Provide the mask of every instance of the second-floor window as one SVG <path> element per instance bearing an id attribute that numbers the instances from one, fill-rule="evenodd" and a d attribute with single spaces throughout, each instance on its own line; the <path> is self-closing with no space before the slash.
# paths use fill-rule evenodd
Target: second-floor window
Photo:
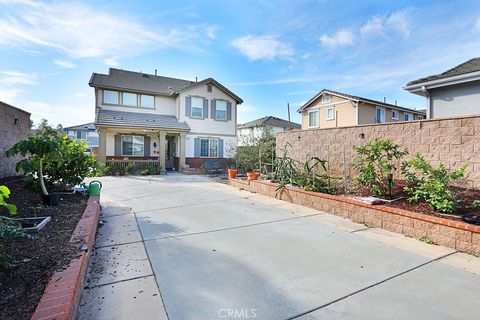
<path id="1" fill-rule="evenodd" d="M 394 120 L 398 120 L 398 111 L 392 110 L 392 119 Z"/>
<path id="2" fill-rule="evenodd" d="M 405 113 L 404 118 L 405 121 L 412 121 L 413 119 L 413 114 L 407 113 Z"/>
<path id="3" fill-rule="evenodd" d="M 115 91 L 105 90 L 103 92 L 103 103 L 108 104 L 114 104 L 118 105 L 119 103 L 119 92 Z"/>
<path id="4" fill-rule="evenodd" d="M 216 100 L 216 108 L 215 119 L 218 120 L 227 120 L 227 102 L 222 100 Z"/>
<path id="5" fill-rule="evenodd" d="M 82 140 L 86 140 L 87 138 L 87 131 L 77 131 L 76 133 L 77 139 Z"/>
<path id="6" fill-rule="evenodd" d="M 196 118 L 203 118 L 203 106 L 204 100 L 203 98 L 195 97 L 191 97 L 191 117 Z"/>
<path id="7" fill-rule="evenodd" d="M 129 92 L 121 92 L 109 90 L 103 90 L 103 103 L 106 104 L 118 105 L 123 106 L 130 107 L 155 108 L 155 97 L 151 95 L 138 94 Z"/>
<path id="8" fill-rule="evenodd" d="M 330 107 L 328 108 L 327 109 L 327 117 L 326 115 L 327 120 L 334 120 L 335 116 L 334 109 L 334 107 Z"/>
<path id="9" fill-rule="evenodd" d="M 313 110 L 315 111 L 309 111 L 308 115 L 309 125 L 310 128 L 317 127 L 319 126 L 319 111 L 317 110 Z"/>

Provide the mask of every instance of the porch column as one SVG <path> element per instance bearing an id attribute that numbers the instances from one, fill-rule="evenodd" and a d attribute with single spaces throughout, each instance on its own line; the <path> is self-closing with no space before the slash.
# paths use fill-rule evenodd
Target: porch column
<path id="1" fill-rule="evenodd" d="M 184 133 L 180 133 L 179 140 L 179 146 L 178 144 L 179 152 L 179 168 L 176 169 L 180 172 L 183 170 L 184 166 L 186 163 L 185 157 L 186 151 L 186 134 Z"/>
<path id="2" fill-rule="evenodd" d="M 166 156 L 165 152 L 166 138 L 166 133 L 161 131 L 159 133 L 159 165 L 161 168 L 161 172 L 165 172 L 165 160 Z"/>
<path id="3" fill-rule="evenodd" d="M 107 132 L 107 130 L 105 129 L 100 129 L 99 131 L 98 129 L 99 141 L 99 145 L 97 157 L 97 160 L 101 162 L 106 163 L 106 144 L 107 136 L 106 138 Z"/>

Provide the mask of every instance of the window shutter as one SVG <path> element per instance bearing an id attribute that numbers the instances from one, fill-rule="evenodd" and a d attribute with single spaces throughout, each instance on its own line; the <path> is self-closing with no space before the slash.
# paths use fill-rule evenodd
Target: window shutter
<path id="1" fill-rule="evenodd" d="M 200 157 L 200 138 L 195 138 L 194 141 L 194 157 Z"/>
<path id="2" fill-rule="evenodd" d="M 215 119 L 216 113 L 216 100 L 211 100 L 211 118 L 214 119 Z"/>
<path id="3" fill-rule="evenodd" d="M 149 157 L 150 155 L 150 138 L 149 136 L 145 136 L 144 139 L 144 155 L 145 157 Z"/>
<path id="4" fill-rule="evenodd" d="M 232 117 L 232 106 L 231 102 L 227 102 L 227 121 L 230 121 Z"/>
<path id="5" fill-rule="evenodd" d="M 208 118 L 208 99 L 203 99 L 203 119 Z"/>
<path id="6" fill-rule="evenodd" d="M 187 96 L 185 99 L 185 116 L 190 117 L 191 115 L 191 97 Z"/>
<path id="7" fill-rule="evenodd" d="M 121 156 L 121 136 L 119 135 L 115 135 L 115 137 L 114 154 L 116 156 Z"/>
<path id="8" fill-rule="evenodd" d="M 218 158 L 222 158 L 224 157 L 223 154 L 223 149 L 224 143 L 223 139 L 219 139 L 218 142 Z"/>

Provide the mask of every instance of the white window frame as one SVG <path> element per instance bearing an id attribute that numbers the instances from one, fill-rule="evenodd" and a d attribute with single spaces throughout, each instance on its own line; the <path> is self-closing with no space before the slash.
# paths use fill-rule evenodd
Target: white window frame
<path id="1" fill-rule="evenodd" d="M 190 116 L 191 118 L 202 119 L 204 118 L 204 111 L 203 104 L 204 98 L 200 97 L 191 97 Z M 193 115 L 193 111 L 194 107 L 196 109 L 201 109 L 201 116 L 195 116 Z M 194 100 L 198 100 L 201 101 L 201 107 L 194 106 Z"/>
<path id="2" fill-rule="evenodd" d="M 330 100 L 330 95 L 325 93 L 323 94 L 322 95 L 322 103 L 329 103 L 331 99 Z"/>
<path id="3" fill-rule="evenodd" d="M 330 121 L 331 120 L 335 120 L 335 109 L 333 105 L 332 107 L 330 107 L 326 108 L 326 120 Z M 331 117 L 329 116 L 329 112 L 331 109 L 332 113 Z"/>
<path id="4" fill-rule="evenodd" d="M 398 120 L 399 118 L 399 112 L 396 110 L 392 110 L 392 120 Z M 397 116 L 394 116 L 394 112 L 396 115 Z"/>
<path id="5" fill-rule="evenodd" d="M 215 120 L 226 121 L 227 121 L 227 104 L 228 106 L 227 101 L 223 100 L 216 100 L 215 113 Z M 218 108 L 218 104 L 219 102 L 224 103 L 224 106 L 225 110 L 220 110 L 225 112 L 225 117 L 223 118 L 219 118 L 217 115 Z"/>
<path id="6" fill-rule="evenodd" d="M 121 154 L 122 156 L 135 157 L 143 157 L 145 152 L 145 138 L 144 136 L 136 135 L 121 135 L 121 142 L 120 140 L 121 148 Z M 124 137 L 132 137 L 132 154 L 124 154 L 123 145 L 123 141 Z M 133 151 L 134 149 L 134 141 L 133 137 L 141 137 L 142 139 L 142 151 L 143 151 L 141 155 L 135 155 Z"/>
<path id="7" fill-rule="evenodd" d="M 102 100 L 103 104 L 112 105 L 119 105 L 120 103 L 120 93 L 119 91 L 111 90 L 103 90 L 102 96 Z M 105 101 L 105 97 L 107 92 L 109 92 L 116 93 L 117 97 L 117 102 L 115 103 L 107 102 Z"/>
<path id="8" fill-rule="evenodd" d="M 385 123 L 386 121 L 385 112 L 385 108 L 381 107 L 376 107 L 376 113 L 375 120 L 376 118 L 376 123 Z M 379 115 L 378 110 L 383 110 L 383 119 L 379 119 L 378 116 Z M 379 120 L 384 120 L 382 121 Z"/>
<path id="9" fill-rule="evenodd" d="M 219 150 L 218 151 L 219 145 L 219 139 L 209 138 L 200 138 L 200 145 L 199 156 L 202 158 L 218 158 Z M 208 151 L 208 155 L 202 155 L 202 141 L 207 141 L 208 145 L 207 149 Z M 216 154 L 214 155 L 212 155 L 212 142 L 215 142 L 216 146 Z"/>
<path id="10" fill-rule="evenodd" d="M 405 113 L 404 116 L 404 120 L 407 121 L 412 121 L 414 119 L 414 115 L 411 113 Z"/>
<path id="11" fill-rule="evenodd" d="M 87 138 L 87 131 L 79 130 L 77 130 L 75 136 L 76 136 L 76 140 L 86 140 Z M 78 136 L 80 133 L 80 139 Z M 84 135 L 86 137 L 81 137 Z"/>
<path id="12" fill-rule="evenodd" d="M 309 110 L 308 113 L 308 127 L 311 128 L 317 128 L 319 127 L 320 117 L 319 109 L 314 109 L 316 110 Z M 310 123 L 310 117 L 312 113 L 316 113 L 316 124 L 312 126 Z"/>

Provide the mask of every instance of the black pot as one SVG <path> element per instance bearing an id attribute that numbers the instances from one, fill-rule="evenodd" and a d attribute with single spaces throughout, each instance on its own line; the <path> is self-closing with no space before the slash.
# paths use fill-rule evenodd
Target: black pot
<path id="1" fill-rule="evenodd" d="M 56 193 L 52 193 L 50 194 L 45 196 L 44 194 L 43 199 L 43 201 L 45 205 L 52 206 L 56 206 L 59 204 L 60 198 L 60 194 Z"/>

